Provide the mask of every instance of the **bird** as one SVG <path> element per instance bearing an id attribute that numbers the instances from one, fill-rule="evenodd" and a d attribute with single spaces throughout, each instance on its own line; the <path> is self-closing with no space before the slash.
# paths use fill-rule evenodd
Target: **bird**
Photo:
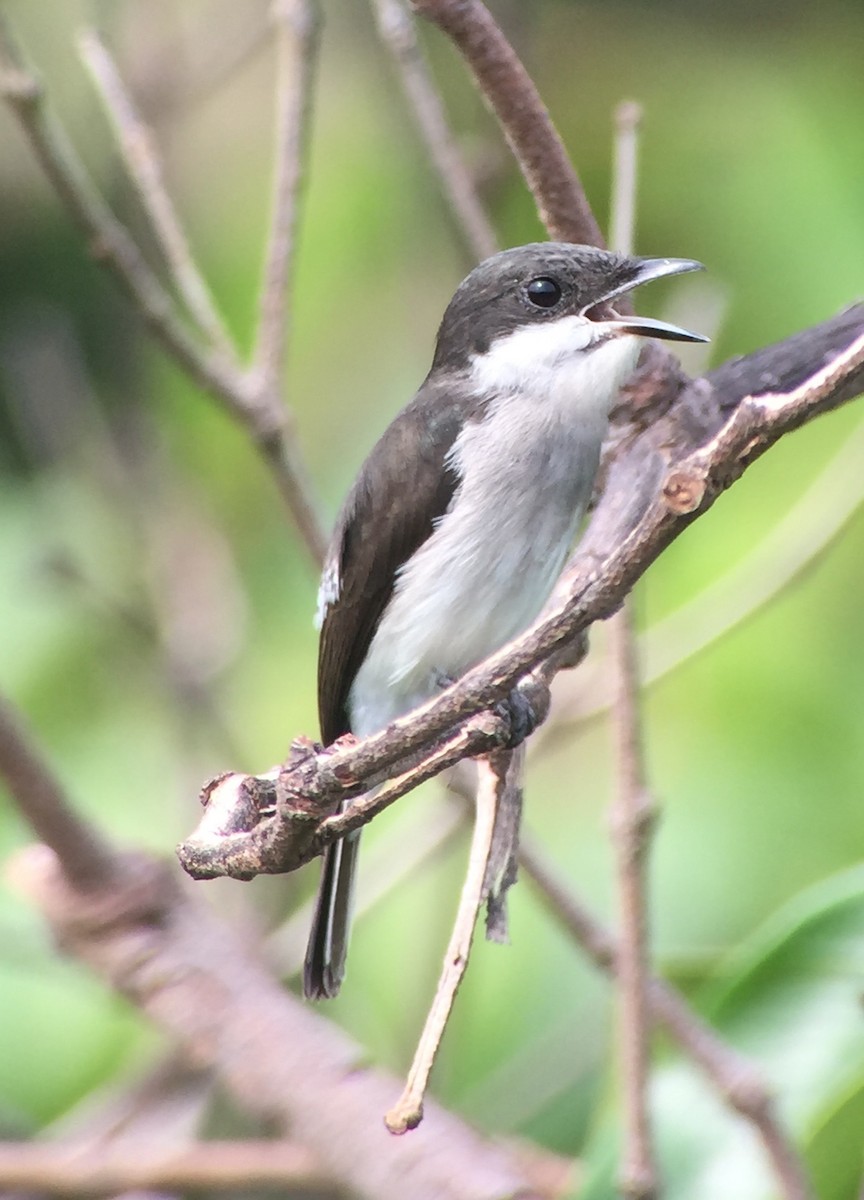
<path id="1" fill-rule="evenodd" d="M 699 343 L 707 338 L 663 321 L 617 313 L 611 302 L 643 283 L 703 268 L 692 259 L 637 257 L 572 243 L 544 242 L 504 249 L 476 266 L 456 289 L 439 326 L 431 369 L 411 401 L 393 420 L 364 462 L 338 516 L 322 574 L 319 596 L 318 708 L 324 746 L 347 734 L 366 737 L 423 703 L 524 630 L 538 617 L 571 551 L 591 497 L 612 404 L 635 367 L 644 337 Z M 336 996 L 344 978 L 359 830 L 327 847 L 304 965 L 304 994 L 312 1000 Z"/>

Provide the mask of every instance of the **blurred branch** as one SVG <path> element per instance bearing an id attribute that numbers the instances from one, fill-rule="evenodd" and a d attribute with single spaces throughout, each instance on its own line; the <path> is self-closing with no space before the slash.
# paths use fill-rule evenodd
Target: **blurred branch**
<path id="1" fill-rule="evenodd" d="M 12 884 L 45 913 L 62 945 L 144 1011 L 201 1066 L 215 1069 L 223 1086 L 245 1110 L 290 1129 L 293 1140 L 326 1167 L 328 1177 L 370 1200 L 405 1200 L 507 1200 L 515 1194 L 537 1195 L 533 1174 L 508 1151 L 475 1134 L 465 1124 L 435 1105 L 424 1138 L 381 1140 L 380 1117 L 397 1084 L 390 1076 L 363 1066 L 362 1052 L 349 1038 L 280 987 L 243 936 L 231 933 L 208 908 L 194 903 L 164 866 L 141 856 L 133 884 L 123 872 L 101 893 L 81 893 L 69 883 L 60 861 L 46 847 L 33 847 L 20 853 L 11 866 Z"/>
<path id="2" fill-rule="evenodd" d="M 480 91 L 499 123 L 535 200 L 541 218 L 553 239 L 603 246 L 604 241 L 577 174 L 531 78 L 485 6 L 478 0 L 412 0 L 412 7 L 447 34 L 467 61 Z"/>
<path id="3" fill-rule="evenodd" d="M 69 883 L 84 891 L 108 886 L 115 878 L 116 860 L 108 844 L 92 825 L 80 818 L 68 802 L 62 789 L 37 752 L 18 715 L 4 697 L 0 697 L 0 775 L 20 813 L 40 839 L 58 855 Z"/>
<path id="4" fill-rule="evenodd" d="M 613 729 L 616 751 L 617 786 L 609 817 L 616 864 L 616 883 L 621 930 L 616 975 L 619 985 L 617 1035 L 623 1095 L 623 1142 L 618 1183 L 624 1195 L 637 1200 L 653 1200 L 659 1188 L 652 1141 L 648 1093 L 649 1082 L 648 935 L 647 864 L 654 805 L 647 786 L 639 706 L 639 686 L 631 596 L 627 596 L 608 622 L 610 672 L 614 681 Z M 642 115 L 640 106 L 630 101 L 619 105 L 615 114 L 613 193 L 610 227 L 612 248 L 622 254 L 633 255 L 634 247 L 639 129 Z"/>
<path id="5" fill-rule="evenodd" d="M 110 270 L 162 347 L 201 388 L 217 399 L 244 427 L 268 466 L 309 552 L 317 564 L 323 559 L 326 538 L 315 512 L 305 468 L 289 430 L 288 419 L 277 388 L 262 389 L 260 370 L 242 368 L 235 351 L 228 352 L 217 345 L 203 345 L 187 330 L 175 312 L 172 299 L 148 265 L 139 248 L 99 195 L 59 122 L 48 111 L 41 83 L 25 66 L 4 16 L 0 13 L 0 94 L 15 114 L 35 154 L 64 205 L 84 235 L 91 253 Z M 150 162 L 146 170 L 151 184 L 158 175 L 158 165 Z M 102 90 L 103 101 L 110 106 L 114 101 L 113 92 Z M 114 124 L 124 128 L 124 113 L 114 115 Z M 138 144 L 138 157 L 146 153 L 146 145 Z"/>
<path id="6" fill-rule="evenodd" d="M 664 415 L 620 440 L 607 467 L 605 487 L 589 527 L 543 616 L 526 632 L 425 705 L 363 741 L 344 740 L 323 751 L 300 741 L 286 767 L 265 779 L 239 778 L 232 794 L 220 795 L 221 812 L 205 817 L 197 834 L 179 847 L 182 864 L 195 876 L 230 874 L 247 879 L 253 873 L 291 870 L 318 854 L 332 840 L 366 823 L 380 806 L 381 796 L 359 799 L 338 816 L 328 816 L 343 797 L 358 794 L 400 770 L 399 788 L 380 788 L 388 803 L 421 779 L 462 757 L 480 754 L 508 744 L 509 730 L 499 714 L 487 712 L 537 665 L 568 646 L 596 620 L 608 617 L 659 554 L 764 452 L 784 434 L 856 395 L 864 385 L 864 306 L 859 306 L 833 320 L 723 367 L 671 398 Z"/>
<path id="7" fill-rule="evenodd" d="M 311 1192 L 332 1194 L 333 1184 L 323 1177 L 312 1155 L 297 1144 L 275 1141 L 208 1142 L 178 1148 L 144 1142 L 138 1141 L 133 1150 L 128 1146 L 91 1148 L 78 1144 L 0 1143 L 0 1188 L 30 1190 L 65 1196 L 88 1195 L 126 1191 L 184 1191 L 203 1188 L 219 1190 L 264 1187 L 299 1188 Z"/>
<path id="8" fill-rule="evenodd" d="M 648 1096 L 649 1028 L 647 994 L 648 965 L 647 860 L 655 808 L 646 781 L 638 697 L 639 689 L 630 598 L 608 622 L 610 665 L 617 687 L 612 715 L 616 750 L 617 785 L 610 816 L 616 860 L 617 889 L 621 931 L 616 973 L 620 986 L 617 1031 L 624 1098 L 624 1147 L 620 1171 L 621 1192 L 637 1200 L 649 1200 L 657 1194 L 657 1177 L 652 1148 Z"/>
<path id="9" fill-rule="evenodd" d="M 700 1069 L 720 1097 L 754 1126 L 782 1191 L 783 1200 L 810 1200 L 811 1192 L 803 1165 L 777 1118 L 772 1095 L 754 1066 L 720 1038 L 689 1006 L 678 990 L 659 978 L 650 978 L 647 985 L 646 1001 L 652 1020 L 663 1027 Z M 530 838 L 523 838 L 520 853 L 520 866 L 535 885 L 545 903 L 599 970 L 617 978 L 621 968 L 621 952 L 612 935 L 592 915 L 560 878 L 538 845 Z"/>
<path id="10" fill-rule="evenodd" d="M 205 281 L 193 259 L 187 239 L 165 185 L 163 166 L 155 140 L 136 108 L 106 45 L 95 29 L 85 29 L 80 33 L 78 41 L 81 57 L 90 74 L 114 133 L 128 171 L 167 265 L 170 276 L 190 315 L 215 348 L 228 356 L 234 351 Z"/>
<path id="11" fill-rule="evenodd" d="M 413 19 L 406 9 L 404 0 L 372 0 L 380 36 L 392 55 L 413 114 L 416 126 L 438 176 L 440 186 L 454 219 L 456 229 L 472 262 L 494 255 L 498 247 L 496 234 L 479 198 L 470 170 L 463 157 L 448 124 L 445 108 L 420 47 Z"/>
<path id="12" fill-rule="evenodd" d="M 275 30 L 278 59 L 277 69 L 275 163 L 271 222 L 266 254 L 256 344 L 252 359 L 262 396 L 276 392 L 276 405 L 284 371 L 290 276 L 293 264 L 299 195 L 306 158 L 314 67 L 317 54 L 320 19 L 315 0 L 272 0 L 271 17 Z"/>

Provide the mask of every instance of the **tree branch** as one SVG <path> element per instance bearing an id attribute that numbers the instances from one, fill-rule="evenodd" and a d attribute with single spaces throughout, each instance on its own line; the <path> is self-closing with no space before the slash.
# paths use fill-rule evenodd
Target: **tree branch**
<path id="1" fill-rule="evenodd" d="M 653 1021 L 662 1026 L 699 1068 L 720 1097 L 732 1108 L 753 1124 L 781 1187 L 784 1200 L 810 1200 L 811 1191 L 802 1162 L 778 1121 L 772 1095 L 754 1066 L 720 1038 L 689 1006 L 677 989 L 658 978 L 650 978 L 646 992 L 647 1005 Z M 619 947 L 610 933 L 573 894 L 548 861 L 539 846 L 530 838 L 523 838 L 520 850 L 520 866 L 538 889 L 544 902 L 600 971 L 613 976 L 618 976 L 621 962 Z"/>
<path id="2" fill-rule="evenodd" d="M 505 779 L 486 761 L 478 763 L 478 779 L 475 798 L 475 816 L 467 871 L 452 932 L 444 957 L 442 969 L 435 995 L 417 1046 L 405 1089 L 396 1104 L 385 1116 L 385 1123 L 392 1134 L 401 1134 L 417 1127 L 423 1118 L 424 1102 L 429 1079 L 453 1005 L 457 991 L 467 969 L 478 913 L 483 902 L 500 794 Z"/>
<path id="3" fill-rule="evenodd" d="M 84 29 L 78 39 L 81 57 L 92 78 L 146 215 L 153 230 L 174 284 L 190 315 L 215 348 L 228 357 L 234 352 L 231 342 L 208 288 L 192 256 L 186 236 L 165 185 L 162 162 L 151 132 L 141 117 L 106 45 L 96 30 Z"/>
<path id="4" fill-rule="evenodd" d="M 332 1194 L 333 1186 L 310 1153 L 292 1142 L 262 1141 L 208 1142 L 182 1147 L 168 1147 L 160 1143 L 137 1142 L 133 1152 L 127 1144 L 115 1147 L 36 1143 L 0 1143 L 0 1186 L 4 1191 L 13 1189 L 67 1196 L 105 1194 L 127 1191 L 183 1191 L 203 1189 L 246 1189 L 260 1187 L 297 1188 L 307 1192 Z"/>
<path id="5" fill-rule="evenodd" d="M 278 391 L 283 376 L 288 312 L 290 275 L 293 263 L 299 197 L 308 138 L 311 94 L 320 27 L 319 13 L 313 0 L 272 0 L 271 19 L 275 27 L 278 58 L 277 68 L 275 162 L 271 224 L 265 260 L 256 345 L 252 361 L 263 393 Z"/>
<path id="6" fill-rule="evenodd" d="M 389 774 L 400 772 L 399 795 L 430 774 L 420 759 L 446 732 L 447 740 L 435 750 L 435 769 L 506 744 L 507 732 L 498 715 L 476 716 L 502 699 L 528 671 L 572 642 L 596 620 L 607 617 L 666 546 L 711 505 L 756 458 L 788 431 L 853 397 L 864 387 L 864 304 L 829 322 L 731 364 L 684 388 L 677 398 L 665 397 L 669 410 L 646 428 L 637 427 L 642 411 L 635 395 L 624 411 L 632 415 L 626 436 L 620 436 L 607 464 L 605 488 L 590 526 L 543 616 L 534 626 L 421 708 L 362 741 L 318 750 L 304 742 L 277 778 L 278 803 L 274 806 L 274 775 L 256 795 L 253 776 L 232 815 L 232 800 L 217 820 L 204 819 L 201 829 L 178 850 L 184 867 L 195 876 L 227 874 L 246 879 L 253 873 L 292 870 L 317 854 L 335 838 L 368 822 L 379 806 L 373 798 L 355 802 L 341 816 L 328 817 L 343 796 L 359 794 Z"/>
<path id="7" fill-rule="evenodd" d="M 322 562 L 327 539 L 315 512 L 305 466 L 297 451 L 277 386 L 262 387 L 260 370 L 243 370 L 235 352 L 211 346 L 202 347 L 175 313 L 172 299 L 148 265 L 137 245 L 100 196 L 59 122 L 49 112 L 40 82 L 25 66 L 4 16 L 0 13 L 0 94 L 15 114 L 37 158 L 69 214 L 81 230 L 92 255 L 110 271 L 162 348 L 189 376 L 243 425 L 267 466 L 315 564 Z M 114 100 L 106 90 L 102 96 L 109 106 Z M 123 116 L 115 114 L 114 124 L 123 125 Z"/>
<path id="8" fill-rule="evenodd" d="M 436 25 L 449 36 L 468 63 L 481 94 L 496 117 L 536 202 L 540 217 L 553 239 L 603 246 L 604 241 L 577 174 L 531 78 L 481 0 L 412 0 L 413 8 Z"/>
<path id="9" fill-rule="evenodd" d="M 385 1139 L 379 1118 L 398 1086 L 394 1078 L 363 1065 L 363 1052 L 342 1033 L 282 989 L 242 936 L 232 934 L 215 915 L 183 893 L 166 867 L 140 857 L 137 885 L 124 891 L 125 876 L 101 894 L 82 894 L 70 885 L 53 853 L 41 846 L 21 852 L 13 864 L 13 884 L 45 913 L 62 945 L 128 998 L 191 1053 L 200 1066 L 213 1068 L 234 1099 L 248 1112 L 274 1120 L 327 1169 L 330 1178 L 373 1200 L 509 1200 L 517 1194 L 527 1199 L 542 1194 L 532 1175 L 509 1151 L 477 1135 L 462 1122 L 432 1103 L 422 1139 Z"/>
<path id="10" fill-rule="evenodd" d="M 16 712 L 4 698 L 0 696 L 0 774 L 21 814 L 39 838 L 56 853 L 62 862 L 64 872 L 70 883 L 83 891 L 105 887 L 115 880 L 116 860 L 110 847 L 93 826 L 79 817 L 68 802 L 62 789 L 39 755 Z"/>
<path id="11" fill-rule="evenodd" d="M 490 256 L 498 249 L 496 234 L 479 198 L 472 176 L 448 125 L 445 109 L 421 50 L 412 18 L 405 8 L 404 0 L 372 0 L 380 37 L 392 54 L 419 133 L 438 176 L 442 192 L 449 205 L 457 231 L 472 263 Z"/>
<path id="12" fill-rule="evenodd" d="M 648 936 L 647 865 L 654 806 L 647 787 L 639 705 L 639 690 L 632 597 L 628 595 L 608 623 L 609 665 L 614 681 L 613 727 L 616 746 L 617 789 L 609 815 L 616 862 L 616 883 L 621 932 L 616 975 L 619 983 L 617 1037 L 623 1100 L 623 1145 L 618 1178 L 622 1192 L 635 1200 L 651 1200 L 657 1193 L 657 1171 L 653 1150 L 648 1096 L 649 1078 L 649 1021 L 647 991 L 649 965 Z M 630 101 L 619 105 L 615 115 L 613 198 L 610 226 L 612 248 L 625 255 L 634 253 L 639 128 L 642 115 L 640 106 Z"/>

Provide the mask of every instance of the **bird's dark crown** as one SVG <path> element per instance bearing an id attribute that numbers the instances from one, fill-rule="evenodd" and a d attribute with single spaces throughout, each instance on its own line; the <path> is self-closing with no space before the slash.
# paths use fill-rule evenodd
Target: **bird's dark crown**
<path id="1" fill-rule="evenodd" d="M 484 353 L 494 340 L 523 326 L 579 313 L 637 285 L 643 260 L 584 245 L 549 242 L 529 244 L 502 251 L 479 264 L 460 284 L 445 312 L 438 333 L 433 369 L 462 369 L 473 356 Z M 561 292 L 556 300 L 554 290 L 539 286 L 539 281 L 551 281 Z M 528 290 L 536 282 L 534 297 Z"/>

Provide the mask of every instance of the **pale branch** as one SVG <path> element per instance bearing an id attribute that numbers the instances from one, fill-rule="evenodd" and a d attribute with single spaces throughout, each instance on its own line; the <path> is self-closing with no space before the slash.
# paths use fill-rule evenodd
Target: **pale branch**
<path id="1" fill-rule="evenodd" d="M 466 60 L 482 95 L 498 121 L 536 203 L 540 217 L 553 239 L 603 246 L 603 238 L 576 172 L 531 78 L 485 6 L 478 0 L 412 0 L 412 7 L 447 34 Z"/>
<path id="2" fill-rule="evenodd" d="M 228 357 L 234 352 L 231 342 L 208 287 L 194 260 L 185 233 L 165 184 L 163 163 L 153 135 L 141 116 L 102 37 L 95 29 L 85 29 L 79 35 L 78 42 L 80 55 L 91 76 L 144 211 L 152 229 L 173 283 L 189 314 L 212 345 Z"/>
<path id="3" fill-rule="evenodd" d="M 467 968 L 478 914 L 483 901 L 500 795 L 504 785 L 504 777 L 487 762 L 481 761 L 478 765 L 478 778 L 475 797 L 475 817 L 467 870 L 451 935 L 445 953 L 438 985 L 417 1046 L 404 1091 L 397 1102 L 386 1114 L 385 1123 L 392 1134 L 402 1134 L 417 1127 L 423 1118 L 425 1098 L 429 1079 L 458 990 Z"/>
<path id="4" fill-rule="evenodd" d="M 472 263 L 490 256 L 499 248 L 496 234 L 480 200 L 471 172 L 448 125 L 445 108 L 421 49 L 412 17 L 405 7 L 405 0 L 372 0 L 380 37 L 393 56 L 419 134 L 438 177 L 441 189 L 450 209 L 457 232 Z"/>
<path id="5" fill-rule="evenodd" d="M 649 979 L 646 995 L 648 1009 L 654 1023 L 662 1027 L 703 1073 L 709 1083 L 724 1102 L 754 1125 L 775 1175 L 782 1187 L 783 1200 L 810 1200 L 811 1192 L 803 1164 L 777 1118 L 773 1098 L 757 1069 L 735 1049 L 723 1041 L 689 1006 L 678 990 L 657 977 Z M 576 897 L 532 838 L 523 836 L 520 848 L 520 867 L 538 890 L 544 903 L 601 972 L 617 977 L 620 961 L 619 946 L 609 932 Z"/>
<path id="6" fill-rule="evenodd" d="M 620 1190 L 633 1200 L 653 1200 L 658 1191 L 657 1168 L 652 1141 L 649 1097 L 650 1026 L 647 997 L 649 965 L 648 932 L 647 861 L 653 806 L 647 787 L 642 736 L 632 597 L 628 595 L 608 623 L 609 668 L 615 683 L 615 698 L 612 710 L 616 768 L 616 787 L 610 813 L 620 928 L 618 963 L 617 1045 L 623 1098 L 623 1142 L 618 1173 Z M 610 243 L 614 250 L 630 256 L 634 248 L 640 123 L 642 115 L 640 105 L 626 101 L 616 109 Z"/>
<path id="7" fill-rule="evenodd" d="M 253 363 L 263 393 L 270 393 L 280 388 L 284 369 L 290 278 L 294 260 L 299 202 L 310 126 L 310 108 L 320 29 L 320 16 L 315 0 L 271 0 L 271 20 L 275 30 L 277 57 L 275 160 L 271 222 L 266 252 Z M 278 394 L 272 402 L 279 404 Z"/>
<path id="8" fill-rule="evenodd" d="M 832 545 L 864 503 L 864 473 L 860 470 L 864 454 L 864 423 L 850 434 L 772 530 L 737 564 L 695 597 L 646 629 L 638 639 L 644 686 L 666 676 L 770 604 Z M 530 746 L 532 757 L 546 742 L 573 723 L 588 721 L 610 708 L 611 690 L 604 665 L 598 662 L 558 685 L 552 717 Z"/>
<path id="9" fill-rule="evenodd" d="M 590 525 L 543 616 L 529 630 L 421 708 L 360 742 L 339 743 L 321 752 L 308 743 L 278 776 L 279 801 L 273 810 L 273 783 L 263 807 L 246 788 L 243 813 L 229 835 L 206 825 L 180 849 L 181 861 L 190 873 L 205 876 L 229 873 L 245 879 L 258 871 L 291 870 L 313 857 L 335 838 L 363 824 L 374 815 L 374 801 L 357 801 L 338 817 L 329 817 L 341 797 L 358 794 L 388 774 L 424 771 L 416 762 L 447 733 L 451 750 L 461 742 L 463 756 L 485 753 L 506 743 L 507 732 L 499 714 L 478 722 L 476 714 L 496 705 L 535 666 L 570 644 L 595 621 L 609 616 L 664 548 L 712 504 L 749 464 L 788 431 L 852 398 L 864 388 L 864 305 L 859 305 L 825 324 L 727 365 L 665 399 L 666 411 L 645 428 L 638 427 L 642 412 L 635 395 L 621 413 L 633 413 L 632 423 L 611 450 L 605 473 L 605 486 Z M 436 770 L 454 761 L 453 753 L 442 753 Z"/>
<path id="10" fill-rule="evenodd" d="M 296 448 L 286 412 L 276 388 L 262 389 L 259 370 L 242 368 L 235 351 L 201 343 L 178 316 L 171 298 L 123 224 L 119 222 L 99 193 L 57 118 L 50 112 L 41 83 L 25 65 L 5 17 L 0 12 L 0 95 L 14 113 L 35 155 L 74 223 L 80 228 L 92 256 L 111 273 L 163 350 L 185 371 L 189 378 L 224 407 L 243 426 L 266 464 L 315 564 L 322 562 L 326 538 L 314 508 L 306 468 Z M 109 93 L 104 93 L 105 103 L 112 103 Z"/>
<path id="11" fill-rule="evenodd" d="M 134 1003 L 202 1066 L 214 1070 L 230 1095 L 243 1109 L 288 1131 L 334 1181 L 369 1200 L 506 1200 L 541 1196 L 533 1172 L 510 1151 L 478 1135 L 458 1119 L 431 1102 L 422 1139 L 384 1139 L 380 1119 L 398 1085 L 391 1076 L 365 1066 L 363 1053 L 347 1036 L 279 986 L 246 937 L 232 933 L 216 915 L 184 893 L 166 866 L 139 857 L 133 887 L 121 875 L 103 893 L 81 893 L 70 885 L 53 853 L 44 847 L 32 847 L 18 854 L 11 867 L 12 884 L 45 913 L 61 945 Z"/>
<path id="12" fill-rule="evenodd" d="M 295 1143 L 259 1140 L 228 1142 L 213 1141 L 178 1147 L 155 1142 L 151 1145 L 144 1139 L 133 1146 L 89 1146 L 78 1143 L 0 1143 L 0 1186 L 5 1192 L 11 1189 L 62 1196 L 88 1196 L 126 1192 L 186 1191 L 203 1189 L 230 1190 L 261 1188 L 300 1189 L 305 1193 L 333 1195 L 333 1181 L 326 1176 L 311 1153 Z"/>

